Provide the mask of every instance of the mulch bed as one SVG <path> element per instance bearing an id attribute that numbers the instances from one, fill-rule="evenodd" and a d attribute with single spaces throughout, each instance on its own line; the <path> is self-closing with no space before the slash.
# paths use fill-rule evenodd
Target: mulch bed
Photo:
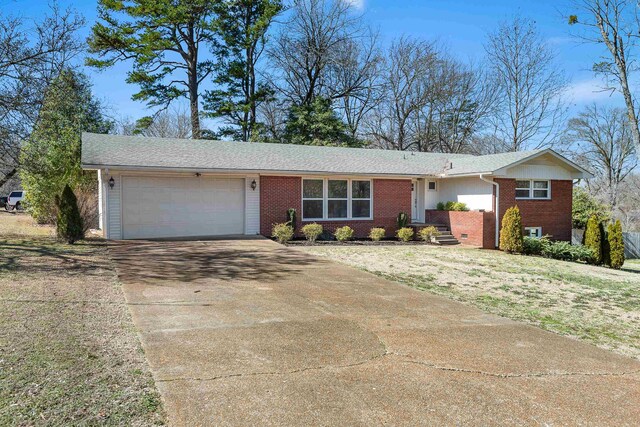
<path id="1" fill-rule="evenodd" d="M 286 243 L 287 246 L 308 246 L 313 245 L 317 246 L 326 245 L 353 246 L 400 246 L 423 245 L 428 245 L 428 243 L 421 241 L 402 242 L 397 240 L 383 240 L 376 242 L 364 239 L 360 240 L 357 239 L 344 242 L 323 240 L 323 241 L 318 240 L 313 244 L 303 239 L 298 240 L 293 240 Z"/>

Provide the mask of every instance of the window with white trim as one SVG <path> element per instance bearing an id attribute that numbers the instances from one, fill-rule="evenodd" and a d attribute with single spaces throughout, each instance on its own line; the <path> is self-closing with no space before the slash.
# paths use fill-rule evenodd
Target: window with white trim
<path id="1" fill-rule="evenodd" d="M 542 227 L 526 227 L 524 228 L 525 232 L 524 235 L 533 238 L 541 238 L 542 236 Z"/>
<path id="2" fill-rule="evenodd" d="M 515 193 L 516 199 L 550 199 L 550 181 L 546 180 L 516 180 L 516 188 Z"/>
<path id="3" fill-rule="evenodd" d="M 437 186 L 436 181 L 429 181 L 428 184 L 428 190 L 435 191 L 437 191 Z"/>
<path id="4" fill-rule="evenodd" d="M 360 219 L 371 219 L 372 213 L 372 180 L 350 179 L 312 178 L 314 179 L 303 179 L 302 192 L 302 220 L 337 220 Z"/>

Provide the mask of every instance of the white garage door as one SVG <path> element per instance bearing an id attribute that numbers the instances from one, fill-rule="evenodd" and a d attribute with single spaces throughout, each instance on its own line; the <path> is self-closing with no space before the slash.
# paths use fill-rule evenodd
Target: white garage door
<path id="1" fill-rule="evenodd" d="M 127 239 L 226 235 L 244 233 L 245 210 L 244 191 L 244 179 L 231 178 L 179 177 L 124 177 L 122 182 L 123 186 L 122 204 L 123 238 Z"/>

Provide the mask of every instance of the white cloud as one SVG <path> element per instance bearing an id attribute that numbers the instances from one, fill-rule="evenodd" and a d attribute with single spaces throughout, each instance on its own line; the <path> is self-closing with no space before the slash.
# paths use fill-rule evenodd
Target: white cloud
<path id="1" fill-rule="evenodd" d="M 364 9 L 364 0 L 345 0 L 345 2 L 349 4 L 355 8 L 356 9 L 360 10 Z"/>
<path id="2" fill-rule="evenodd" d="M 569 85 L 566 92 L 572 102 L 581 104 L 584 103 L 589 103 L 601 101 L 616 97 L 615 93 L 612 95 L 611 91 L 605 90 L 605 85 L 601 79 L 588 79 L 574 82 Z"/>

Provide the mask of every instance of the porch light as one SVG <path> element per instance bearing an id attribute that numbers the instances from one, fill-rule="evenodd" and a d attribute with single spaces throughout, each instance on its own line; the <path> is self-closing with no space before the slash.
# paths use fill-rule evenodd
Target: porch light
<path id="1" fill-rule="evenodd" d="M 113 190 L 115 183 L 115 181 L 113 177 L 110 177 L 109 181 L 108 179 L 108 184 L 111 190 L 112 188 Z"/>
<path id="2" fill-rule="evenodd" d="M 257 183 L 255 179 L 253 180 L 252 181 L 250 185 L 252 190 L 255 191 L 257 187 Z"/>

